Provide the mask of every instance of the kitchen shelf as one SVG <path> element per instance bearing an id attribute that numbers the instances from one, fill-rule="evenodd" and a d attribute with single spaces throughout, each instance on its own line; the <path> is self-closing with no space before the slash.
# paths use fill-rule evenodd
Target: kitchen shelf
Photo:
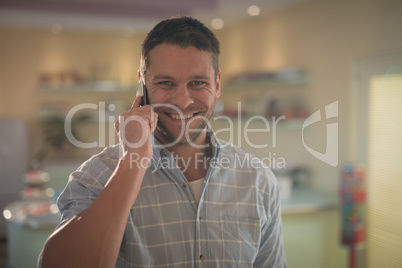
<path id="1" fill-rule="evenodd" d="M 292 88 L 298 86 L 305 86 L 311 84 L 311 78 L 306 75 L 301 75 L 293 77 L 286 78 L 258 79 L 252 80 L 254 79 L 247 80 L 247 79 L 234 82 L 227 82 L 222 84 L 222 88 L 231 91 L 244 91 L 245 89 L 250 90 L 256 90 L 277 89 L 281 89 Z"/>
<path id="2" fill-rule="evenodd" d="M 114 81 L 110 81 L 104 80 L 106 81 L 94 81 L 77 83 L 65 85 L 59 85 L 55 86 L 47 83 L 43 83 L 39 85 L 39 91 L 46 93 L 65 94 L 74 93 L 72 94 L 79 93 L 103 93 L 101 92 L 108 93 L 131 93 L 136 92 L 137 88 L 138 88 L 138 84 L 132 84 L 124 85 L 120 83 Z"/>

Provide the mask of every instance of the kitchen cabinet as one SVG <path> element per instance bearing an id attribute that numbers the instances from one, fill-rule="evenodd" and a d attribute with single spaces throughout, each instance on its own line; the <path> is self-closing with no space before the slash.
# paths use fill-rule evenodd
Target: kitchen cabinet
<path id="1" fill-rule="evenodd" d="M 37 229 L 32 229 L 10 222 L 7 227 L 8 227 L 8 233 L 9 237 L 8 242 L 8 263 L 6 267 L 15 268 L 36 268 L 39 255 L 46 241 L 55 228 L 53 227 L 49 227 Z"/>
<path id="2" fill-rule="evenodd" d="M 283 225 L 284 244 L 288 267 L 307 268 L 344 268 L 348 267 L 348 248 L 340 246 L 340 217 L 337 209 L 329 209 L 329 210 L 301 213 L 293 213 L 282 215 Z"/>
<path id="3" fill-rule="evenodd" d="M 341 225 L 340 210 L 337 197 L 333 195 L 321 193 L 307 188 L 295 188 L 290 198 L 286 200 L 282 200 L 282 216 L 284 245 L 288 267 L 307 268 L 344 268 L 348 267 L 348 249 L 340 244 L 341 234 Z"/>

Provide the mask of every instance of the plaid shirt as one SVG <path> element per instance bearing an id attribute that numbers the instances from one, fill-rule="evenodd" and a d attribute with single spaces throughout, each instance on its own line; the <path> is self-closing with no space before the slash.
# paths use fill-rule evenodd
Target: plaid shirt
<path id="1" fill-rule="evenodd" d="M 153 158 L 146 173 L 137 198 L 131 210 L 126 227 L 117 262 L 115 267 L 270 267 L 287 267 L 283 247 L 280 208 L 280 201 L 277 183 L 273 173 L 258 159 L 239 148 L 216 139 L 213 133 L 210 137 L 214 155 L 205 178 L 200 202 L 197 204 L 185 177 L 175 164 L 178 160 L 155 140 Z M 91 158 L 72 174 L 66 187 L 58 201 L 59 208 L 62 214 L 61 226 L 74 216 L 89 207 L 101 191 L 116 167 L 121 155 L 120 147 L 116 145 Z M 204 157 L 200 155 L 200 165 Z"/>

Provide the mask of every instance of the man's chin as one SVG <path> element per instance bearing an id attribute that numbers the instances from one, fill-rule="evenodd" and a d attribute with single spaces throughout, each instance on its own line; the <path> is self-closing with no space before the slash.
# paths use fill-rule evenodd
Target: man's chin
<path id="1" fill-rule="evenodd" d="M 173 146 L 178 145 L 180 146 L 196 144 L 198 139 L 201 137 L 204 132 L 205 134 L 205 129 L 206 125 L 204 126 L 200 126 L 200 128 L 192 129 L 190 133 L 189 132 L 179 133 L 173 133 L 163 126 L 158 125 L 156 130 L 155 131 L 155 135 L 158 140 L 164 144 L 167 144 Z"/>

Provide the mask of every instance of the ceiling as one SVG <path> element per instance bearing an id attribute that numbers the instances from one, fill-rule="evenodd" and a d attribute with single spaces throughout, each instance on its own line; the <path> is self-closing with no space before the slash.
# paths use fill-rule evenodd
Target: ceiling
<path id="1" fill-rule="evenodd" d="M 304 2 L 309 0 L 194 0 L 0 0 L 0 25 L 7 26 L 23 26 L 50 27 L 55 24 L 60 25 L 65 28 L 116 30 L 124 30 L 128 28 L 138 31 L 147 31 L 162 19 L 177 15 L 193 15 L 209 26 L 213 18 L 221 18 L 226 26 L 248 18 L 247 9 L 250 5 L 257 5 L 260 9 L 260 15 L 266 14 Z"/>

